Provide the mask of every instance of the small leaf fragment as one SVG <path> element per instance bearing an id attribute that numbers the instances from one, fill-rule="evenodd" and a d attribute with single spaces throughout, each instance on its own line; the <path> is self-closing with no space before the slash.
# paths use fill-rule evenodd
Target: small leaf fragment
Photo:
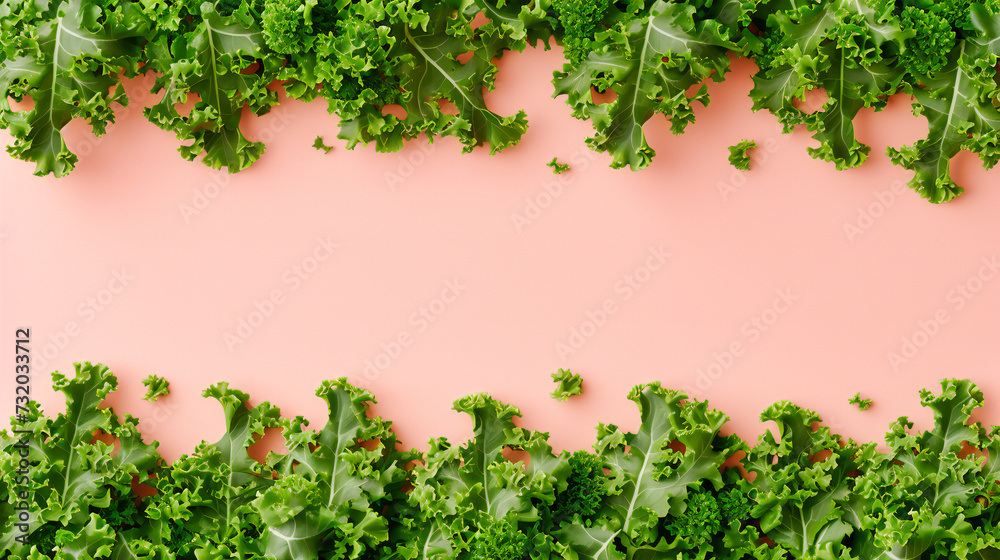
<path id="1" fill-rule="evenodd" d="M 557 387 L 551 395 L 554 398 L 562 402 L 566 401 L 570 396 L 582 394 L 582 377 L 578 374 L 574 374 L 568 369 L 560 369 L 551 375 L 553 381 L 557 383 Z"/>
<path id="2" fill-rule="evenodd" d="M 330 146 L 326 145 L 322 137 L 323 136 L 317 136 L 312 146 L 316 149 L 320 151 L 324 151 L 324 153 L 330 153 L 334 148 L 334 146 Z"/>
<path id="3" fill-rule="evenodd" d="M 559 163 L 556 157 L 555 157 L 545 165 L 552 168 L 554 174 L 560 174 L 566 172 L 570 170 L 569 164 L 565 164 Z"/>
<path id="4" fill-rule="evenodd" d="M 169 395 L 169 382 L 163 378 L 154 374 L 152 374 L 141 381 L 146 388 L 146 392 L 143 399 L 151 402 L 156 401 L 159 397 Z"/>
<path id="5" fill-rule="evenodd" d="M 750 170 L 751 159 L 748 152 L 758 146 L 756 142 L 752 140 L 742 140 L 737 144 L 728 148 L 730 153 L 728 160 L 731 165 L 740 170 Z"/>

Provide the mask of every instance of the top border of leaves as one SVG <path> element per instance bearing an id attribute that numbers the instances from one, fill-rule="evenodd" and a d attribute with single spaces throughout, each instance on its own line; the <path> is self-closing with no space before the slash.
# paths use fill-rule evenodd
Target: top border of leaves
<path id="1" fill-rule="evenodd" d="M 996 72 L 1000 43 L 1000 0 L 933 2 L 929 0 L 704 0 L 689 1 L 531 0 L 219 0 L 215 3 L 198 0 L 3 0 L 0 6 L 0 125 L 15 137 L 8 153 L 36 164 L 36 175 L 66 176 L 77 162 L 61 134 L 72 119 L 83 118 L 99 136 L 115 118 L 112 105 L 129 103 L 120 78 L 148 74 L 155 77 L 151 91 L 160 100 L 143 111 L 151 122 L 178 135 L 181 156 L 236 173 L 262 157 L 264 144 L 248 139 L 240 129 L 244 112 L 264 115 L 278 104 L 278 90 L 307 101 L 322 97 L 340 120 L 340 136 L 351 147 L 374 142 L 379 151 L 394 151 L 418 135 L 457 137 L 467 150 L 488 145 L 492 154 L 517 143 L 528 125 L 523 111 L 505 117 L 489 109 L 482 93 L 493 88 L 499 57 L 554 38 L 564 47 L 566 62 L 553 76 L 555 95 L 564 96 L 575 116 L 594 124 L 590 147 L 610 154 L 612 167 L 645 168 L 656 153 L 646 142 L 643 127 L 656 113 L 665 116 L 678 135 L 694 120 L 693 103 L 709 104 L 706 80 L 723 81 L 733 52 L 757 63 L 751 95 L 754 110 L 768 109 L 788 130 L 804 124 L 819 144 L 808 152 L 843 169 L 863 164 L 871 150 L 855 137 L 853 121 L 862 108 L 882 109 L 893 94 L 912 95 L 914 114 L 927 118 L 929 135 L 912 145 L 886 149 L 893 162 L 915 172 L 909 185 L 930 202 L 947 202 L 964 191 L 950 176 L 950 159 L 964 148 L 978 154 L 987 169 L 1000 160 L 1000 98 Z M 806 112 L 795 103 L 812 89 L 824 89 L 828 99 L 819 111 Z M 32 109 L 15 110 L 8 100 L 32 99 Z M 614 91 L 611 102 L 596 103 L 593 91 Z"/>

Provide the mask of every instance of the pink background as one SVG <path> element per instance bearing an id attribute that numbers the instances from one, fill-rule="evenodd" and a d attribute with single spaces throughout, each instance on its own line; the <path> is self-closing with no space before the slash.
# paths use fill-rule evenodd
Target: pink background
<path id="1" fill-rule="evenodd" d="M 757 416 L 768 404 L 784 398 L 817 410 L 840 434 L 880 442 L 890 422 L 902 414 L 927 422 L 916 393 L 944 376 L 971 377 L 988 395 L 983 420 L 1000 424 L 997 336 L 1000 279 L 976 280 L 977 271 L 998 252 L 996 173 L 986 173 L 966 153 L 956 159 L 956 177 L 969 191 L 955 202 L 935 207 L 898 185 L 910 176 L 882 156 L 885 146 L 910 143 L 926 132 L 925 121 L 910 114 L 908 99 L 896 97 L 882 113 L 866 112 L 858 123 L 859 138 L 873 146 L 870 162 L 844 173 L 805 154 L 812 141 L 803 129 L 784 136 L 772 115 L 750 112 L 751 63 L 739 60 L 726 83 L 710 85 L 713 102 L 683 136 L 674 137 L 659 116 L 645 129 L 658 155 L 646 171 L 610 170 L 607 158 L 584 147 L 591 125 L 572 118 L 562 99 L 551 99 L 550 73 L 562 62 L 557 50 L 505 56 L 490 106 L 503 115 L 525 108 L 531 125 L 521 144 L 498 156 L 461 154 L 457 141 L 413 142 L 398 154 L 377 154 L 373 147 L 345 150 L 324 103 L 287 102 L 272 115 L 246 123 L 248 136 L 270 139 L 265 157 L 247 171 L 231 177 L 179 158 L 174 137 L 145 121 L 137 106 L 152 103 L 137 80 L 128 85 L 138 102 L 98 141 L 75 122 L 69 140 L 82 159 L 73 175 L 61 180 L 32 177 L 33 166 L 2 156 L 2 329 L 8 366 L 0 412 L 6 419 L 12 411 L 14 328 L 31 326 L 35 364 L 34 390 L 48 411 L 60 410 L 50 390 L 49 371 L 71 372 L 73 361 L 106 362 L 122 381 L 115 408 L 143 419 L 142 429 L 170 459 L 223 432 L 220 408 L 199 395 L 206 386 L 222 380 L 322 426 L 325 409 L 313 392 L 322 379 L 351 375 L 378 397 L 377 412 L 393 420 L 405 443 L 422 448 L 431 436 L 468 437 L 470 422 L 449 407 L 459 396 L 483 390 L 522 408 L 525 426 L 550 431 L 557 448 L 589 446 L 599 421 L 634 427 L 639 419 L 625 395 L 633 384 L 656 380 L 709 400 L 732 417 L 729 429 L 752 439 L 764 429 Z M 585 395 L 561 404 L 551 400 L 551 373 L 562 366 L 584 375 Z M 275 290 L 281 303 L 231 352 L 224 340 Z M 946 318 L 907 363 L 894 367 L 887 357 L 936 315 Z M 727 147 L 746 137 L 760 143 L 752 172 L 738 172 L 727 163 Z M 169 379 L 173 393 L 156 405 L 141 401 L 141 378 L 154 373 Z M 310 262 L 319 238 L 338 243 L 329 259 Z M 588 333 L 581 348 L 559 355 L 575 327 Z M 643 269 L 651 250 L 661 248 L 670 255 L 658 270 Z M 858 390 L 876 402 L 863 414 L 846 402 Z M 554 156 L 573 165 L 571 173 L 556 177 L 545 164 Z M 453 278 L 463 287 L 450 303 L 434 302 Z M 338 147 L 328 156 L 310 147 L 317 133 Z M 388 366 L 370 381 L 362 377 L 366 360 Z M 379 355 L 401 337 L 409 342 L 394 359 Z M 298 265 L 312 272 L 297 285 L 286 281 Z M 970 301 L 952 290 L 967 282 L 976 292 Z M 771 323 L 764 332 L 745 325 L 757 316 Z M 626 298 L 629 275 L 645 281 Z M 111 279 L 122 270 L 131 278 L 123 289 Z M 421 330 L 421 306 L 436 318 Z M 790 304 L 774 302 L 782 290 L 796 298 Z M 607 299 L 614 314 L 598 317 Z M 589 312 L 602 326 L 586 326 Z"/>

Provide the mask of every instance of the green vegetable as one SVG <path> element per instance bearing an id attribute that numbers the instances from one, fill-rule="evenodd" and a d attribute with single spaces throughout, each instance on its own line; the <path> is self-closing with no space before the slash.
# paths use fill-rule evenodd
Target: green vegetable
<path id="1" fill-rule="evenodd" d="M 222 408 L 226 431 L 215 443 L 203 442 L 197 446 L 193 454 L 184 455 L 157 476 L 153 484 L 158 493 L 148 499 L 146 514 L 150 520 L 145 537 L 155 545 L 162 546 L 180 556 L 214 554 L 241 550 L 258 554 L 262 553 L 266 544 L 259 536 L 267 532 L 264 520 L 253 506 L 255 495 L 268 491 L 275 483 L 269 475 L 277 466 L 273 455 L 263 465 L 251 458 L 247 448 L 268 429 L 280 426 L 280 412 L 267 402 L 250 409 L 248 394 L 229 388 L 228 383 L 217 383 L 205 391 L 202 396 L 215 399 Z"/>
<path id="2" fill-rule="evenodd" d="M 854 497 L 856 511 L 862 514 L 861 525 L 875 525 L 878 529 L 865 544 L 877 555 L 904 557 L 994 557 L 1000 553 L 996 545 L 1000 527 L 983 518 L 982 502 L 989 503 L 997 488 L 997 476 L 1000 472 L 1000 430 L 995 426 L 987 430 L 980 423 L 971 421 L 972 412 L 983 404 L 984 396 L 975 385 L 966 380 L 943 380 L 940 395 L 921 390 L 921 405 L 932 410 L 934 421 L 932 429 L 913 432 L 913 422 L 903 416 L 891 426 L 885 438 L 890 450 L 887 454 L 874 455 L 865 475 L 858 482 L 874 500 L 864 500 L 861 495 Z M 971 447 L 988 453 L 989 461 L 975 454 L 967 455 L 963 452 L 965 441 Z"/>
<path id="3" fill-rule="evenodd" d="M 731 488 L 727 491 L 721 492 L 716 496 L 720 508 L 720 512 L 724 524 L 740 523 L 748 519 L 754 504 L 753 503 L 743 488 Z"/>
<path id="4" fill-rule="evenodd" d="M 757 147 L 757 143 L 752 140 L 742 140 L 737 145 L 728 147 L 730 154 L 728 160 L 731 165 L 741 170 L 749 170 L 751 161 L 749 155 L 749 151 Z"/>
<path id="5" fill-rule="evenodd" d="M 657 0 L 639 12 L 641 4 L 632 3 L 622 12 L 616 3 L 602 21 L 607 28 L 596 33 L 589 56 L 571 58 L 555 76 L 556 95 L 566 95 L 575 117 L 592 120 L 596 134 L 586 141 L 594 150 L 611 154 L 613 168 L 628 166 L 634 170 L 647 167 L 656 152 L 646 143 L 643 127 L 657 112 L 669 118 L 672 132 L 679 135 L 694 119 L 692 103 L 708 104 L 706 80 L 721 81 L 729 66 L 728 50 L 735 49 L 736 30 L 711 17 L 702 18 L 694 4 Z M 592 89 L 615 92 L 616 99 L 607 103 L 596 103 L 592 95 Z"/>
<path id="6" fill-rule="evenodd" d="M 471 559 L 476 560 L 524 560 L 528 551 L 528 537 L 518 529 L 516 524 L 505 518 L 497 520 L 492 517 L 487 516 L 483 526 L 476 532 L 471 541 Z"/>
<path id="7" fill-rule="evenodd" d="M 142 381 L 143 384 L 146 388 L 146 393 L 142 400 L 153 401 L 162 396 L 169 394 L 169 382 L 159 376 L 151 374 Z"/>
<path id="8" fill-rule="evenodd" d="M 551 161 L 545 164 L 553 169 L 553 173 L 560 174 L 564 172 L 569 171 L 570 167 L 568 164 L 562 164 L 557 161 L 557 158 L 554 157 Z"/>
<path id="9" fill-rule="evenodd" d="M 36 174 L 69 174 L 78 159 L 63 142 L 62 131 L 73 119 L 82 119 L 99 135 L 114 121 L 114 106 L 128 103 L 120 78 L 151 72 L 156 78 L 151 92 L 161 97 L 143 112 L 152 123 L 177 135 L 181 156 L 236 173 L 263 156 L 264 146 L 243 120 L 246 115 L 264 116 L 278 105 L 279 91 L 304 102 L 322 98 L 338 120 L 347 148 L 374 142 L 378 151 L 396 151 L 415 138 L 456 137 L 467 151 L 486 145 L 492 154 L 518 143 L 528 124 L 523 110 L 504 116 L 489 108 L 484 92 L 492 90 L 502 56 L 555 39 L 563 48 L 565 62 L 553 79 L 554 94 L 565 99 L 575 117 L 590 121 L 595 131 L 587 144 L 611 156 L 612 167 L 646 168 L 655 154 L 645 137 L 645 124 L 660 114 L 678 135 L 695 119 L 694 104 L 709 104 L 707 81 L 724 81 L 732 56 L 748 56 L 757 66 L 750 95 L 753 110 L 768 109 L 789 132 L 803 124 L 817 142 L 807 153 L 845 170 L 865 163 L 872 149 L 855 138 L 854 121 L 863 109 L 882 110 L 894 94 L 913 96 L 915 114 L 927 120 L 928 135 L 912 145 L 886 148 L 890 160 L 914 173 L 910 186 L 933 203 L 946 202 L 964 192 L 951 176 L 950 161 L 962 149 L 978 154 L 987 169 L 1000 161 L 1000 83 L 996 71 L 1000 49 L 1000 0 L 817 0 L 804 3 L 755 0 L 615 2 L 607 0 L 510 0 L 358 0 L 344 3 L 309 0 L 196 0 L 132 2 L 125 0 L 4 0 L 0 14 L 0 123 L 15 140 L 7 150 L 15 157 L 36 163 Z M 822 89 L 829 99 L 816 111 L 797 103 L 814 89 Z M 34 102 L 33 109 L 16 108 L 9 100 Z M 734 165 L 744 165 L 746 153 L 734 152 Z"/>
<path id="10" fill-rule="evenodd" d="M 867 398 L 863 399 L 861 398 L 860 393 L 856 393 L 856 395 L 849 400 L 849 404 L 854 404 L 858 406 L 859 410 L 864 411 L 868 410 L 872 406 L 873 402 L 872 399 Z"/>
<path id="11" fill-rule="evenodd" d="M 985 396 L 968 380 L 943 380 L 940 392 L 921 391 L 921 401 L 935 416 L 931 428 L 916 431 L 905 416 L 891 425 L 883 453 L 873 443 L 859 444 L 832 433 L 815 413 L 782 401 L 766 409 L 760 419 L 774 424 L 753 446 L 721 431 L 727 416 L 698 401 L 654 383 L 635 387 L 629 395 L 640 413 L 635 432 L 601 423 L 593 450 L 554 453 L 547 434 L 518 427 L 518 409 L 481 394 L 458 399 L 453 408 L 472 419 L 472 438 L 457 445 L 435 437 L 426 453 L 402 450 L 387 420 L 369 415 L 374 396 L 341 380 L 323 382 L 315 394 L 327 404 L 328 419 L 314 431 L 302 417 L 287 418 L 267 402 L 249 406 L 250 396 L 219 382 L 204 392 L 222 406 L 223 436 L 168 464 L 140 437 L 136 418 L 120 418 L 103 401 L 118 384 L 104 365 L 78 364 L 73 378 L 53 373 L 54 387 L 66 396 L 66 412 L 48 419 L 33 402 L 13 424 L 31 434 L 0 432 L 0 558 L 38 560 L 172 560 L 240 558 L 280 560 L 356 559 L 603 560 L 670 558 L 735 559 L 992 559 L 1000 555 L 1000 427 L 986 427 L 970 419 Z M 280 434 L 286 451 L 254 460 L 248 449 L 267 431 Z M 26 506 L 34 513 L 28 531 L 21 531 L 15 515 Z M 25 447 L 30 468 L 19 465 Z M 732 466 L 737 458 L 750 476 Z"/>
<path id="12" fill-rule="evenodd" d="M 482 10 L 465 2 L 470 9 L 456 13 L 454 5 L 436 0 L 423 0 L 417 4 L 421 7 L 391 26 L 391 34 L 396 39 L 387 55 L 396 61 L 392 73 L 399 78 L 401 87 L 406 93 L 401 104 L 408 114 L 403 123 L 408 135 L 414 136 L 419 133 L 457 137 L 464 145 L 464 152 L 487 143 L 492 154 L 516 143 L 528 127 L 524 111 L 505 117 L 487 109 L 483 92 L 492 88 L 498 70 L 493 61 L 503 56 L 505 50 L 523 50 L 525 44 L 523 35 L 517 32 L 521 24 L 519 20 L 510 23 L 503 19 L 475 29 L 471 28 L 471 20 Z M 453 104 L 458 114 L 453 115 L 442 112 L 439 100 Z M 473 56 L 463 63 L 457 58 L 470 52 Z"/>
<path id="13" fill-rule="evenodd" d="M 223 15 L 210 3 L 200 4 L 191 0 L 168 5 L 153 4 L 151 9 L 163 9 L 149 16 L 157 20 L 157 32 L 144 47 L 143 70 L 158 73 L 151 92 L 163 94 L 161 100 L 144 111 L 148 119 L 161 128 L 172 131 L 184 143 L 178 150 L 185 159 L 192 160 L 199 156 L 206 165 L 216 169 L 226 168 L 230 172 L 240 171 L 259 159 L 264 151 L 263 143 L 249 140 L 240 128 L 244 109 L 261 116 L 277 104 L 277 93 L 267 88 L 277 77 L 282 61 L 266 44 L 260 28 L 244 4 L 230 15 Z M 189 108 L 184 106 L 189 100 L 196 100 Z"/>
<path id="14" fill-rule="evenodd" d="M 335 148 L 335 147 L 326 145 L 322 137 L 321 136 L 317 136 L 313 144 L 313 147 L 318 150 L 322 151 L 327 154 Z"/>
<path id="15" fill-rule="evenodd" d="M 913 6 L 906 6 L 901 15 L 903 28 L 913 29 L 914 35 L 906 40 L 904 44 L 906 48 L 901 54 L 900 60 L 909 73 L 919 77 L 934 75 L 947 64 L 949 55 L 955 47 L 957 36 L 949 22 L 932 11 L 925 11 Z"/>
<path id="16" fill-rule="evenodd" d="M 718 502 L 709 492 L 698 492 L 690 495 L 686 503 L 686 510 L 666 526 L 668 532 L 680 538 L 688 540 L 692 546 L 703 546 L 710 541 L 716 533 L 720 531 L 722 518 Z"/>
<path id="17" fill-rule="evenodd" d="M 852 441 L 845 442 L 826 426 L 812 427 L 820 419 L 814 412 L 800 408 L 786 401 L 777 403 L 761 414 L 761 421 L 774 421 L 777 426 L 776 433 L 768 430 L 750 452 L 744 463 L 748 472 L 756 473 L 753 485 L 757 493 L 751 516 L 759 520 L 760 530 L 796 558 L 806 558 L 826 554 L 837 556 L 850 551 L 847 537 L 863 527 L 848 500 L 863 500 L 865 489 L 852 474 L 864 470 L 875 451 L 873 443 L 860 447 Z M 825 457 L 814 462 L 813 457 Z"/>
<path id="18" fill-rule="evenodd" d="M 129 549 L 129 536 L 143 531 L 135 527 L 149 526 L 145 516 L 129 502 L 137 498 L 132 492 L 133 477 L 143 480 L 162 472 L 162 463 L 156 448 L 158 443 L 145 444 L 140 437 L 137 420 L 128 414 L 122 422 L 110 409 L 100 408 L 106 396 L 117 388 L 117 381 L 104 365 L 76 364 L 74 377 L 69 378 L 57 372 L 53 374 L 53 387 L 66 397 L 66 411 L 52 418 L 46 417 L 34 401 L 29 402 L 23 421 L 12 420 L 12 424 L 32 433 L 28 436 L 8 434 L 6 430 L 0 432 L 0 498 L 0 544 L 0 555 L 7 551 L 17 558 L 26 558 L 30 547 L 16 538 L 24 535 L 15 524 L 14 511 L 19 496 L 11 490 L 29 491 L 40 550 L 51 548 L 59 555 L 69 554 L 76 557 L 82 552 L 118 555 Z M 22 455 L 17 445 L 22 437 L 27 438 L 29 470 L 18 466 Z M 114 447 L 94 435 L 100 432 L 118 440 Z M 20 467 L 25 478 L 20 478 L 17 472 Z"/>
<path id="19" fill-rule="evenodd" d="M 714 550 L 722 550 L 726 545 L 724 544 L 725 532 L 737 533 L 741 523 L 748 518 L 754 505 L 745 493 L 745 488 L 732 487 L 717 493 L 710 491 L 698 491 L 689 495 L 684 512 L 670 519 L 664 526 L 669 534 L 685 541 L 685 546 L 698 550 L 711 546 Z"/>
<path id="20" fill-rule="evenodd" d="M 69 151 L 61 132 L 72 119 L 80 118 L 86 121 L 96 135 L 103 135 L 108 124 L 114 122 L 113 102 L 125 107 L 128 103 L 120 78 L 137 75 L 143 45 L 154 23 L 141 5 L 121 0 L 76 0 L 36 3 L 25 0 L 7 0 L 0 9 L 0 93 L 0 128 L 9 129 L 15 143 L 6 150 L 13 156 L 36 164 L 35 174 L 63 176 L 73 170 L 78 157 Z M 19 101 L 29 96 L 34 102 L 34 109 L 15 111 L 9 103 L 8 96 Z"/>
<path id="21" fill-rule="evenodd" d="M 307 4 L 299 0 L 264 0 L 261 18 L 261 24 L 264 41 L 268 48 L 277 53 L 287 55 L 304 50 L 305 46 L 304 38 L 308 35 L 307 31 L 311 26 L 311 19 L 307 15 Z"/>
<path id="22" fill-rule="evenodd" d="M 608 0 L 554 0 L 552 5 L 563 33 L 562 40 L 567 60 L 573 63 L 580 63 L 594 50 L 595 34 L 602 29 L 602 22 L 607 15 L 612 3 Z"/>
<path id="23" fill-rule="evenodd" d="M 573 374 L 569 369 L 560 369 L 551 375 L 553 380 L 558 385 L 551 395 L 555 399 L 563 402 L 573 395 L 580 395 L 583 391 L 583 382 L 582 377 L 578 374 Z"/>
<path id="24" fill-rule="evenodd" d="M 556 498 L 553 508 L 553 514 L 558 518 L 575 516 L 588 517 L 596 513 L 607 495 L 609 480 L 604 471 L 604 463 L 600 457 L 580 449 L 568 457 L 568 463 L 571 471 L 566 481 L 566 489 L 556 493 Z"/>
<path id="25" fill-rule="evenodd" d="M 916 172 L 909 185 L 932 202 L 946 202 L 965 191 L 951 178 L 950 161 L 962 148 L 978 153 L 986 168 L 992 168 L 1000 158 L 1000 114 L 990 100 L 997 97 L 997 87 L 995 81 L 997 59 L 1000 49 L 997 39 L 1000 35 L 1000 15 L 978 3 L 970 7 L 972 25 L 976 31 L 971 38 L 959 42 L 949 55 L 947 63 L 932 76 L 927 77 L 914 84 L 907 84 L 903 90 L 915 96 L 914 113 L 925 116 L 929 126 L 929 137 L 899 149 L 889 147 L 886 152 L 894 162 Z"/>
<path id="26" fill-rule="evenodd" d="M 683 513 L 690 490 L 706 482 L 722 487 L 722 464 L 736 450 L 734 441 L 719 437 L 718 431 L 726 421 L 725 414 L 707 409 L 705 401 L 688 401 L 685 394 L 664 389 L 657 383 L 635 387 L 628 397 L 638 405 L 641 417 L 640 427 L 635 433 L 623 432 L 614 426 L 599 426 L 596 451 L 603 456 L 612 478 L 617 481 L 599 519 L 590 525 L 565 524 L 553 535 L 557 541 L 564 543 L 581 558 L 601 559 L 620 546 L 632 551 L 666 552 L 671 546 L 657 528 L 657 519 Z M 675 451 L 670 448 L 678 442 L 684 451 Z"/>

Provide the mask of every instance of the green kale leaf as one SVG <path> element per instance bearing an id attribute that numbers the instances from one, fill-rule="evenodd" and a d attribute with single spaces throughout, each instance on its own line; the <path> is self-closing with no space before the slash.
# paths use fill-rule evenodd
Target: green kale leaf
<path id="1" fill-rule="evenodd" d="M 749 156 L 749 151 L 757 147 L 757 143 L 752 140 L 742 140 L 736 145 L 728 147 L 730 154 L 728 160 L 731 165 L 740 170 L 750 170 L 751 159 Z"/>
<path id="2" fill-rule="evenodd" d="M 146 388 L 146 392 L 142 400 L 152 401 L 156 401 L 159 397 L 164 396 L 169 394 L 169 382 L 163 378 L 156 375 L 150 375 L 141 381 Z"/>
<path id="3" fill-rule="evenodd" d="M 0 8 L 0 127 L 8 129 L 15 140 L 6 150 L 16 158 L 35 163 L 35 174 L 61 177 L 73 170 L 78 158 L 67 147 L 62 131 L 73 119 L 83 118 L 97 136 L 103 135 L 108 124 L 114 122 L 113 102 L 125 107 L 128 103 L 120 78 L 121 74 L 131 77 L 136 75 L 142 47 L 152 23 L 140 4 L 122 0 L 73 0 L 36 2 L 27 0 L 8 0 Z M 35 106 L 27 110 L 14 110 L 8 98 L 19 101 L 29 97 Z"/>
<path id="4" fill-rule="evenodd" d="M 855 405 L 862 411 L 866 411 L 871 407 L 873 403 L 872 399 L 866 398 L 862 399 L 859 392 L 848 401 L 848 402 Z"/>
<path id="5" fill-rule="evenodd" d="M 551 396 L 557 400 L 562 402 L 566 401 L 569 397 L 582 394 L 583 390 L 583 382 L 582 377 L 578 374 L 573 374 L 569 369 L 560 369 L 551 376 L 557 386 Z"/>

